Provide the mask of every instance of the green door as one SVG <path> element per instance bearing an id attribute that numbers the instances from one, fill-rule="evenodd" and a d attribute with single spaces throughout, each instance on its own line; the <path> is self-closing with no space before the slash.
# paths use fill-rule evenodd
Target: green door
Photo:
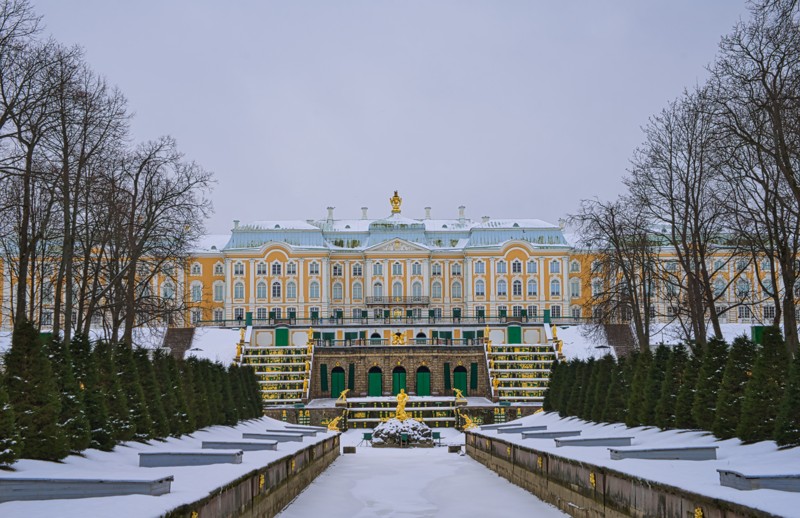
<path id="1" fill-rule="evenodd" d="M 276 346 L 289 346 L 289 328 L 277 328 L 275 331 Z"/>
<path id="2" fill-rule="evenodd" d="M 338 398 L 341 392 L 345 390 L 345 370 L 341 367 L 335 367 L 331 373 L 331 398 Z"/>
<path id="3" fill-rule="evenodd" d="M 396 367 L 392 373 L 392 396 L 399 394 L 401 389 L 406 390 L 406 372 L 404 368 L 400 367 Z"/>
<path id="4" fill-rule="evenodd" d="M 508 344 L 522 344 L 521 326 L 508 326 Z"/>
<path id="5" fill-rule="evenodd" d="M 462 366 L 455 367 L 453 378 L 453 385 L 454 389 L 460 389 L 464 396 L 468 396 L 467 383 L 467 372 L 466 368 Z"/>
<path id="6" fill-rule="evenodd" d="M 382 373 L 380 369 L 374 366 L 368 373 L 368 396 L 373 397 L 377 397 L 382 396 Z"/>
<path id="7" fill-rule="evenodd" d="M 416 379 L 416 395 L 421 396 L 430 396 L 430 370 L 426 367 L 421 367 L 417 370 Z"/>
<path id="8" fill-rule="evenodd" d="M 470 345 L 474 344 L 475 340 L 475 331 L 465 331 L 463 332 L 463 336 L 464 344 L 466 345 Z"/>
<path id="9" fill-rule="evenodd" d="M 336 333 L 334 332 L 323 332 L 322 334 L 322 338 L 324 345 L 329 346 L 333 345 L 334 341 L 335 341 Z"/>

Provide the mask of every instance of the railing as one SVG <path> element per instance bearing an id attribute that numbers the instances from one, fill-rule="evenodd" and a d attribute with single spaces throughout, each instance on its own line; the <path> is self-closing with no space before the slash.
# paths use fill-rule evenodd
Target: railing
<path id="1" fill-rule="evenodd" d="M 314 318 L 279 318 L 253 319 L 251 324 L 255 327 L 269 327 L 279 325 L 287 325 L 306 328 L 311 327 L 343 326 L 388 325 L 456 325 L 475 326 L 479 325 L 534 324 L 574 325 L 590 322 L 591 318 L 567 317 L 551 317 L 547 323 L 543 316 L 529 317 L 500 315 L 482 316 L 444 316 L 440 317 L 430 316 L 386 316 L 377 317 L 371 315 L 363 318 L 341 317 L 334 316 Z M 246 325 L 245 321 L 236 319 L 226 320 L 208 320 L 196 322 L 195 327 L 242 327 Z"/>
<path id="2" fill-rule="evenodd" d="M 424 296 L 368 296 L 366 299 L 366 305 L 390 305 L 394 304 L 409 305 L 428 305 L 430 302 L 430 297 Z"/>

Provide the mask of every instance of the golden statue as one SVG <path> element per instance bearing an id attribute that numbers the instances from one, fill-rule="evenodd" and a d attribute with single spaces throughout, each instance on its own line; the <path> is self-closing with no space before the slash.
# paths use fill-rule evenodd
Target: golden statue
<path id="1" fill-rule="evenodd" d="M 243 328 L 240 328 L 240 343 L 244 344 L 246 330 L 243 326 Z"/>
<path id="2" fill-rule="evenodd" d="M 456 414 L 464 420 L 464 424 L 462 428 L 463 432 L 477 427 L 478 425 L 474 423 L 474 421 L 466 414 L 462 413 L 458 407 L 456 409 Z"/>
<path id="3" fill-rule="evenodd" d="M 236 346 L 236 354 L 235 361 L 239 362 L 241 357 L 242 351 L 242 344 L 240 343 L 239 342 Z"/>
<path id="4" fill-rule="evenodd" d="M 314 342 L 314 331 L 312 327 L 309 327 L 308 331 L 307 332 L 307 345 L 311 346 Z"/>
<path id="5" fill-rule="evenodd" d="M 349 391 L 349 389 L 344 389 L 340 394 L 337 400 L 337 404 L 339 402 L 345 402 L 347 401 L 346 396 Z"/>
<path id="6" fill-rule="evenodd" d="M 407 420 L 408 416 L 405 410 L 406 403 L 409 397 L 406 393 L 404 389 L 401 389 L 397 396 L 397 406 L 395 416 L 395 418 L 401 421 Z"/>
<path id="7" fill-rule="evenodd" d="M 397 332 L 392 335 L 392 345 L 406 345 L 405 334 L 401 333 L 402 332 Z"/>
<path id="8" fill-rule="evenodd" d="M 492 343 L 490 337 L 490 330 L 488 324 L 485 328 L 484 333 L 484 341 L 486 345 L 488 351 L 491 352 L 491 347 Z"/>
<path id="9" fill-rule="evenodd" d="M 394 192 L 394 196 L 389 199 L 392 208 L 391 212 L 393 214 L 397 213 L 398 215 L 401 211 L 402 198 L 398 195 L 398 191 L 396 189 Z"/>
<path id="10" fill-rule="evenodd" d="M 495 377 L 492 380 L 492 384 L 495 390 L 496 392 L 500 384 L 500 382 L 499 378 Z"/>
<path id="11" fill-rule="evenodd" d="M 341 419 L 342 419 L 342 416 L 338 416 L 328 423 L 327 428 L 330 431 L 339 431 L 338 424 Z"/>
<path id="12" fill-rule="evenodd" d="M 302 389 L 303 393 L 307 392 L 308 388 L 308 381 L 307 379 L 303 379 L 303 387 Z"/>
<path id="13" fill-rule="evenodd" d="M 463 393 L 460 389 L 456 388 L 453 389 L 455 396 L 456 401 L 466 401 L 466 399 L 463 394 Z"/>

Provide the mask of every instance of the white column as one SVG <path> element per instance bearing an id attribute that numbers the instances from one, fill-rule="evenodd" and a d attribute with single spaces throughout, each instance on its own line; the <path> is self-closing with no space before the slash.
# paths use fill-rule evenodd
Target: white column
<path id="1" fill-rule="evenodd" d="M 225 319 L 233 319 L 232 310 L 232 271 L 233 265 L 231 260 L 226 257 L 224 266 L 225 276 L 224 305 L 225 315 Z"/>
<path id="2" fill-rule="evenodd" d="M 256 270 L 255 259 L 250 259 L 249 262 L 249 311 L 255 313 L 255 282 Z"/>

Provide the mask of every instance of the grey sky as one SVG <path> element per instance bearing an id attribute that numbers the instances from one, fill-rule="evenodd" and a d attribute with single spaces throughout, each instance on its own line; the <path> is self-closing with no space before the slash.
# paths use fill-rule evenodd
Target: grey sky
<path id="1" fill-rule="evenodd" d="M 388 215 L 391 190 L 400 190 L 405 217 L 424 217 L 424 206 L 433 206 L 432 217 L 456 217 L 458 204 L 467 205 L 467 217 L 532 217 L 554 222 L 576 209 L 581 198 L 616 196 L 631 153 L 641 139 L 640 126 L 684 88 L 703 80 L 720 38 L 740 17 L 747 16 L 744 0 L 574 1 L 321 1 L 74 0 L 32 0 L 48 31 L 65 44 L 81 44 L 92 67 L 122 89 L 136 115 L 132 130 L 139 141 L 171 133 L 187 156 L 216 173 L 215 214 L 207 225 L 210 232 L 227 232 L 234 220 L 323 218 L 328 204 L 336 207 L 335 217 L 360 217 L 360 206 L 369 206 L 371 218 Z"/>

